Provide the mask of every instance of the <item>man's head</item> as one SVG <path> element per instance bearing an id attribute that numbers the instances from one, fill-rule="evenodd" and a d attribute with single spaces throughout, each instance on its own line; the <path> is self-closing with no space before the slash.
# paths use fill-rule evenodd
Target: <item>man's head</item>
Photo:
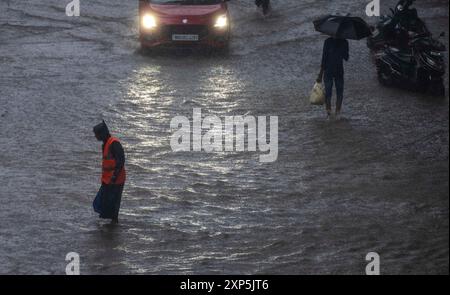
<path id="1" fill-rule="evenodd" d="M 95 126 L 94 125 L 93 131 L 97 140 L 101 141 L 105 141 L 110 135 L 108 128 L 104 120 L 101 121 L 103 122 L 99 124 Z"/>

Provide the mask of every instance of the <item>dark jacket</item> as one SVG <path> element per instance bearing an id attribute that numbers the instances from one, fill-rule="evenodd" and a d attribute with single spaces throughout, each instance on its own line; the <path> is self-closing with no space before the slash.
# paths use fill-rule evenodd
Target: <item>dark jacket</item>
<path id="1" fill-rule="evenodd" d="M 344 39 L 337 39 L 330 37 L 325 42 L 323 48 L 322 61 L 321 66 L 325 73 L 336 75 L 343 75 L 344 72 L 343 61 L 344 60 L 348 61 L 349 57 L 349 48 L 348 41 Z"/>

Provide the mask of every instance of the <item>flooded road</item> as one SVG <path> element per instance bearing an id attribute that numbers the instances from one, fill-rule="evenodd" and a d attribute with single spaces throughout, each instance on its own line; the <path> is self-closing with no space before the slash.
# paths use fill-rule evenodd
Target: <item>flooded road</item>
<path id="1" fill-rule="evenodd" d="M 366 253 L 374 251 L 380 254 L 382 274 L 448 274 L 449 260 L 449 98 L 437 99 L 401 90 L 384 88 L 378 84 L 365 42 L 350 41 L 350 61 L 346 66 L 346 89 L 342 121 L 326 121 L 323 109 L 308 105 L 308 94 L 317 75 L 324 37 L 315 32 L 310 21 L 324 13 L 347 12 L 363 16 L 368 1 L 293 0 L 273 1 L 273 14 L 265 20 L 257 15 L 252 1 L 229 1 L 233 25 L 231 50 L 228 56 L 207 56 L 197 53 L 175 52 L 141 55 L 138 40 L 137 1 L 97 0 L 81 1 L 81 18 L 70 18 L 65 15 L 66 0 L 0 0 L 0 274 L 64 274 L 66 252 L 80 253 L 82 274 L 364 274 Z M 204 114 L 267 116 L 279 116 L 279 159 L 273 163 L 259 163 L 259 153 L 173 153 L 170 147 L 170 120 L 179 114 L 191 118 L 193 108 L 201 108 Z M 120 138 L 126 151 L 128 178 L 122 199 L 121 222 L 118 227 L 110 228 L 93 213 L 92 201 L 99 187 L 101 149 L 91 130 L 103 117 L 113 134 Z M 445 31 L 448 37 L 448 1 L 432 0 L 418 6 L 419 12 L 435 34 Z M 396 1 L 383 1 L 384 11 Z"/>

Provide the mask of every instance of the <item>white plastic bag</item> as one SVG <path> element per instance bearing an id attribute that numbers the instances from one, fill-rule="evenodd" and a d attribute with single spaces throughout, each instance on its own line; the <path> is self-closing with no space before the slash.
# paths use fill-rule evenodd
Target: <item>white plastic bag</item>
<path id="1" fill-rule="evenodd" d="M 323 105 L 325 101 L 325 92 L 324 87 L 322 83 L 317 82 L 315 83 L 310 95 L 310 103 L 313 105 Z"/>

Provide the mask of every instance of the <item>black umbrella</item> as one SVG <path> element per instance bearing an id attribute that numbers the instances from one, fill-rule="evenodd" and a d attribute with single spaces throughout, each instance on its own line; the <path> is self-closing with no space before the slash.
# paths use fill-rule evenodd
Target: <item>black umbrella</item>
<path id="1" fill-rule="evenodd" d="M 314 26 L 316 31 L 338 38 L 344 39 L 359 40 L 367 37 L 371 35 L 371 30 L 368 24 L 364 20 L 359 17 L 341 16 L 328 15 L 314 21 Z"/>

